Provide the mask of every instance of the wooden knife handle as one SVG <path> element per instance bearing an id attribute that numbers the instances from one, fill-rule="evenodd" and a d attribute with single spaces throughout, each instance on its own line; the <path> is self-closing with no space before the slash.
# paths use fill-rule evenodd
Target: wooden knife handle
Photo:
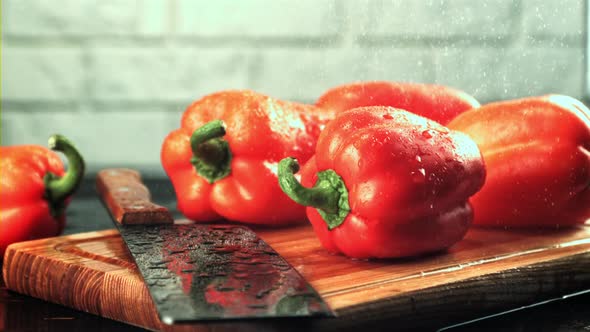
<path id="1" fill-rule="evenodd" d="M 148 189 L 142 182 L 139 172 L 131 169 L 117 168 L 101 170 L 97 175 L 96 184 L 99 195 L 114 219 L 121 224 L 166 224 L 173 223 L 173 218 L 168 209 L 153 203 Z"/>

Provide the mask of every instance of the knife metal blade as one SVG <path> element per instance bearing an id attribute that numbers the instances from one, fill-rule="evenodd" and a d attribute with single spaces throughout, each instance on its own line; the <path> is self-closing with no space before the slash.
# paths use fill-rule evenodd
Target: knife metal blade
<path id="1" fill-rule="evenodd" d="M 167 324 L 195 321 L 273 317 L 334 316 L 329 307 L 307 281 L 283 258 L 249 228 L 241 225 L 223 224 L 197 224 L 180 221 L 175 222 L 167 209 L 152 202 L 149 191 L 142 182 L 138 172 L 130 169 L 105 169 L 97 174 L 97 189 L 115 224 L 127 246 L 148 288 L 162 321 Z"/>

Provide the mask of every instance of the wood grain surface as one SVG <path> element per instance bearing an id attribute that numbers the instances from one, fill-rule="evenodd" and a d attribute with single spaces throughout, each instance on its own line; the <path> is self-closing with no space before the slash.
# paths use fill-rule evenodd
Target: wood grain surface
<path id="1" fill-rule="evenodd" d="M 151 201 L 151 195 L 148 189 L 143 183 L 139 172 L 132 169 L 119 168 L 101 170 L 97 175 L 96 180 L 96 187 L 99 194 L 114 220 L 121 224 L 170 224 L 174 222 L 173 218 L 168 209 L 156 204 Z"/>
<path id="2" fill-rule="evenodd" d="M 267 320 L 167 326 L 159 320 L 150 296 L 118 233 L 113 230 L 86 233 L 21 243 L 10 246 L 5 257 L 3 272 L 7 287 L 15 291 L 109 318 L 154 330 L 171 331 L 219 331 L 248 330 L 281 331 L 305 328 L 312 330 L 344 330 L 375 326 L 378 322 L 389 321 L 398 329 L 450 323 L 479 316 L 590 288 L 590 224 L 571 229 L 515 231 L 473 228 L 465 239 L 445 252 L 413 259 L 369 261 L 353 260 L 342 256 L 332 255 L 323 250 L 309 225 L 286 229 L 255 229 L 258 234 L 288 261 L 309 281 L 336 312 L 338 318 L 297 320 L 297 324 L 287 320 Z"/>

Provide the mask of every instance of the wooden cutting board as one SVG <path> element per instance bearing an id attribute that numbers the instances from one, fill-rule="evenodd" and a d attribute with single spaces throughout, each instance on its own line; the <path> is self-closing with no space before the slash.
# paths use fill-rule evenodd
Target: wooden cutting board
<path id="1" fill-rule="evenodd" d="M 303 323 L 306 329 L 337 330 L 376 326 L 400 329 L 406 327 L 439 326 L 524 305 L 590 288 L 590 224 L 573 229 L 516 231 L 473 228 L 464 239 L 446 252 L 413 259 L 370 261 L 354 260 L 324 252 L 309 225 L 286 229 L 255 229 L 260 236 L 291 263 L 318 291 L 337 314 L 338 318 L 297 320 L 297 322 L 281 320 L 266 320 L 167 326 L 159 320 L 150 296 L 118 233 L 114 230 L 86 233 L 21 243 L 10 246 L 5 257 L 3 272 L 6 286 L 14 291 L 152 330 L 175 331 L 221 331 L 246 330 L 282 331 L 302 328 Z"/>

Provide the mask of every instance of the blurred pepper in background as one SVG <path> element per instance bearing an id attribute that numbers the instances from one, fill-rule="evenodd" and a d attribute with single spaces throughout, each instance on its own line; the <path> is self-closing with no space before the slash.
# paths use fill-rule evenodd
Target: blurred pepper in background
<path id="1" fill-rule="evenodd" d="M 475 213 L 474 223 L 479 225 L 494 226 L 542 226 L 557 227 L 583 223 L 590 217 L 590 112 L 579 100 L 561 95 L 548 95 L 491 103 L 462 114 L 448 124 L 450 128 L 466 133 L 476 142 L 482 152 L 487 169 L 487 179 L 482 189 L 471 198 Z"/>
<path id="2" fill-rule="evenodd" d="M 430 84 L 399 82 L 375 81 L 367 81 L 348 84 L 332 88 L 322 95 L 315 104 L 319 107 L 325 108 L 335 112 L 339 112 L 359 107 L 372 106 L 389 106 L 405 110 L 438 122 L 444 125 L 463 112 L 481 106 L 476 99 L 465 92 L 446 86 Z"/>
<path id="3" fill-rule="evenodd" d="M 49 148 L 65 153 L 68 163 L 68 171 L 64 172 L 64 166 L 58 155 L 47 148 L 35 145 L 5 146 L 0 147 L 0 259 L 2 258 L 6 248 L 11 243 L 59 235 L 63 230 L 66 221 L 65 211 L 71 196 L 79 186 L 84 174 L 85 166 L 83 158 L 70 141 L 62 135 L 55 135 L 49 138 Z"/>

